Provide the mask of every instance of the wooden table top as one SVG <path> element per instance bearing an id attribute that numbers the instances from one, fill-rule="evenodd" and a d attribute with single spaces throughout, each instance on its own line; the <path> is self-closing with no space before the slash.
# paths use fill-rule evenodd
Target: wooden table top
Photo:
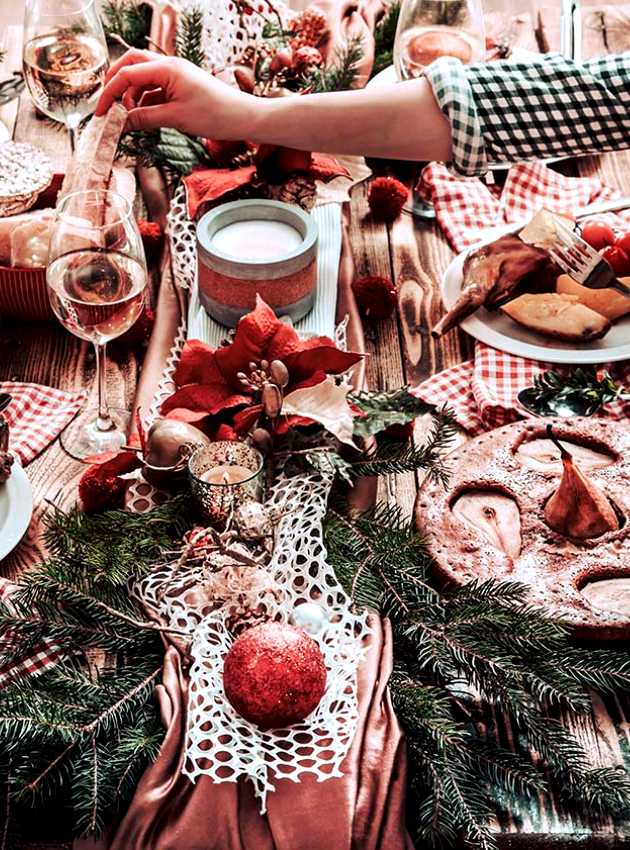
<path id="1" fill-rule="evenodd" d="M 442 311 L 438 280 L 454 255 L 436 224 L 413 219 L 406 213 L 390 227 L 373 223 L 368 214 L 367 185 L 359 185 L 352 194 L 350 233 L 357 274 L 386 275 L 399 283 L 399 312 L 388 321 L 366 326 L 367 378 L 369 387 L 386 389 L 419 384 L 424 378 L 472 356 L 472 339 L 455 330 L 436 342 L 428 332 Z M 94 357 L 91 348 L 54 323 L 42 324 L 0 320 L 0 380 L 31 381 L 70 390 L 86 387 L 94 392 Z M 13 577 L 39 558 L 41 517 L 49 498 L 66 507 L 76 500 L 76 485 L 84 466 L 68 457 L 57 441 L 27 467 L 34 492 L 35 512 L 26 536 L 14 552 L 1 563 L 2 575 Z M 626 830 L 602 823 L 600 838 L 589 837 L 588 828 L 559 815 L 551 797 L 536 806 L 497 814 L 502 846 L 511 847 L 525 840 L 528 847 L 585 843 L 590 847 L 607 846 L 626 836 Z M 488 0 L 489 23 L 505 32 L 506 18 L 515 19 L 515 41 L 522 47 L 544 52 L 560 48 L 559 0 Z M 630 703 L 611 699 L 606 704 L 596 698 L 591 718 L 583 718 L 576 733 L 598 764 L 610 764 L 628 756 L 630 732 Z M 583 2 L 585 55 L 593 55 L 630 49 L 630 1 Z M 70 148 L 64 130 L 36 116 L 27 94 L 17 101 L 0 108 L 0 118 L 15 140 L 37 144 L 49 154 L 57 171 L 63 172 Z M 630 195 L 630 151 L 560 163 L 559 168 L 566 174 L 600 177 L 603 182 Z M 108 383 L 111 405 L 132 405 L 140 366 L 140 355 L 113 344 L 109 348 Z M 0 77 L 21 67 L 21 31 L 22 3 L 0 4 L 0 49 L 7 50 Z M 395 501 L 411 515 L 418 485 L 415 475 L 391 477 L 382 484 L 381 497 Z M 511 734 L 504 720 L 488 709 L 488 727 L 503 737 Z M 403 176 L 411 181 L 407 166 Z"/>

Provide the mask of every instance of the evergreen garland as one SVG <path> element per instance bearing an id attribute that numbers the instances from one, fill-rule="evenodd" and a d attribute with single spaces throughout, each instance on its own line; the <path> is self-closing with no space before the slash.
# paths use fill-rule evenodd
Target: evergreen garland
<path id="1" fill-rule="evenodd" d="M 116 510 L 90 518 L 76 509 L 67 514 L 54 509 L 48 517 L 45 539 L 51 557 L 24 576 L 9 605 L 0 605 L 0 632 L 4 635 L 2 663 L 19 658 L 44 639 L 55 641 L 65 656 L 63 662 L 38 676 L 18 680 L 0 692 L 0 738 L 3 752 L 0 770 L 5 805 L 0 833 L 15 840 L 33 829 L 32 812 L 54 812 L 47 821 L 48 841 L 53 825 L 59 836 L 100 833 L 116 814 L 127 806 L 145 767 L 156 757 L 164 734 L 153 704 L 153 692 L 161 677 L 164 647 L 156 625 L 146 622 L 127 593 L 129 579 L 148 570 L 189 526 L 190 506 L 182 496 L 143 516 Z M 90 663 L 90 652 L 111 660 L 95 674 Z"/>
<path id="2" fill-rule="evenodd" d="M 533 797 L 548 790 L 548 774 L 562 803 L 587 816 L 606 814 L 617 818 L 629 812 L 630 782 L 623 768 L 592 768 L 582 747 L 555 715 L 560 710 L 569 717 L 590 712 L 589 687 L 604 693 L 630 690 L 630 661 L 627 654 L 610 650 L 583 650 L 570 644 L 563 626 L 526 604 L 527 587 L 512 582 L 474 582 L 456 591 L 438 591 L 430 577 L 431 561 L 416 530 L 395 508 L 380 506 L 370 513 L 353 517 L 332 509 L 325 528 L 328 553 L 339 578 L 358 605 L 370 605 L 389 618 L 393 627 L 395 668 L 389 684 L 397 714 L 405 730 L 409 757 L 408 824 L 417 847 L 466 845 L 484 850 L 495 845 L 489 822 L 500 792 Z M 523 747 L 513 751 L 475 733 L 474 720 L 479 714 L 479 698 L 507 714 L 521 738 L 539 754 L 543 764 L 534 764 Z"/>

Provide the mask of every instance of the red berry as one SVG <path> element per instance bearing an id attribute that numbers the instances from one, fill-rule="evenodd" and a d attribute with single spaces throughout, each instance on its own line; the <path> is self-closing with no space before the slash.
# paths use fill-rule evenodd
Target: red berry
<path id="1" fill-rule="evenodd" d="M 378 177 L 373 182 L 368 193 L 368 204 L 375 219 L 386 222 L 391 222 L 400 214 L 408 196 L 408 188 L 395 178 L 387 177 Z"/>
<path id="2" fill-rule="evenodd" d="M 397 295 L 395 286 L 389 279 L 377 276 L 366 276 L 353 280 L 352 289 L 358 306 L 363 313 L 373 319 L 380 320 L 388 318 L 394 310 L 397 304 Z"/>
<path id="3" fill-rule="evenodd" d="M 617 276 L 625 276 L 630 274 L 630 258 L 621 248 L 614 246 L 607 246 L 602 252 L 602 256 L 609 264 Z"/>
<path id="4" fill-rule="evenodd" d="M 616 238 L 615 247 L 619 248 L 623 251 L 630 257 L 630 231 L 627 231 Z"/>
<path id="5" fill-rule="evenodd" d="M 613 245 L 615 241 L 615 236 L 613 231 L 609 224 L 604 221 L 596 219 L 588 219 L 582 226 L 582 238 L 590 245 L 597 250 L 601 250 L 607 246 Z"/>
<path id="6" fill-rule="evenodd" d="M 225 695 L 236 711 L 247 720 L 258 725 L 262 729 L 280 728 L 302 721 L 317 707 L 324 693 L 326 685 L 326 669 L 323 656 L 317 642 L 300 628 L 283 623 L 269 622 L 248 629 L 236 639 L 225 659 L 223 674 Z"/>

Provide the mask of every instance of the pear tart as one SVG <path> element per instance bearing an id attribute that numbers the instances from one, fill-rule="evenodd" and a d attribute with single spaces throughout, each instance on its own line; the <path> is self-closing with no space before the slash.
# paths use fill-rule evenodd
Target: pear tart
<path id="1" fill-rule="evenodd" d="M 423 533 L 441 579 L 461 585 L 473 580 L 500 579 L 524 583 L 530 587 L 530 601 L 539 604 L 570 625 L 578 636 L 603 639 L 626 639 L 630 637 L 630 429 L 621 423 L 579 417 L 575 419 L 544 419 L 514 423 L 471 440 L 449 455 L 451 475 L 447 488 L 428 482 L 417 496 L 416 521 Z"/>

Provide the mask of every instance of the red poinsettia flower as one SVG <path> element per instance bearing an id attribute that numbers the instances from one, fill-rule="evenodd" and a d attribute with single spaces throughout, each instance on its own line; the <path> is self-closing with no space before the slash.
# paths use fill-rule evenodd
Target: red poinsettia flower
<path id="1" fill-rule="evenodd" d="M 240 320 L 232 343 L 215 349 L 197 340 L 191 340 L 186 343 L 174 376 L 177 391 L 163 403 L 161 414 L 194 424 L 214 436 L 220 426 L 231 426 L 237 434 L 246 434 L 262 414 L 262 406 L 242 384 L 238 377 L 239 373 L 250 373 L 250 362 L 281 360 L 289 372 L 289 382 L 285 390 L 285 396 L 298 389 L 314 386 L 326 380 L 328 375 L 343 373 L 360 360 L 362 355 L 340 351 L 329 337 L 317 337 L 302 341 L 293 327 L 280 321 L 270 307 L 258 296 L 255 310 Z M 296 424 L 311 424 L 311 420 L 296 416 L 282 417 L 277 429 L 280 434 Z"/>

